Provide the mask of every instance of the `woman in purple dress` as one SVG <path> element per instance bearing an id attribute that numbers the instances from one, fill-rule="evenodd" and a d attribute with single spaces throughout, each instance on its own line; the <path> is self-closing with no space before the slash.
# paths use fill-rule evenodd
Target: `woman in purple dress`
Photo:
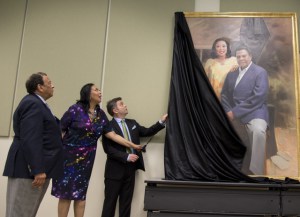
<path id="1" fill-rule="evenodd" d="M 99 105 L 102 96 L 100 91 L 93 83 L 88 83 L 81 88 L 80 95 L 80 100 L 69 108 L 64 114 L 61 120 L 61 127 L 63 135 L 64 163 L 64 175 L 59 179 L 52 179 L 52 190 L 51 194 L 59 199 L 58 208 L 58 217 L 67 217 L 71 201 L 74 200 L 74 212 L 76 217 L 82 217 L 84 214 L 86 195 L 93 166 L 95 157 L 98 139 L 102 134 L 122 145 L 140 150 L 141 146 L 133 144 L 133 143 L 114 133 L 114 132 L 109 124 L 109 121 L 106 115 Z"/>

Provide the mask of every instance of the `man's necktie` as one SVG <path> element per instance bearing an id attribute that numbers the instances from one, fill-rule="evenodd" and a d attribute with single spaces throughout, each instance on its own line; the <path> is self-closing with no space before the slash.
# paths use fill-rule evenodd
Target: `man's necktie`
<path id="1" fill-rule="evenodd" d="M 125 120 L 121 120 L 121 122 L 124 138 L 129 141 L 130 141 L 129 136 L 126 125 Z M 126 149 L 127 153 L 132 153 L 132 150 L 131 149 L 127 147 Z"/>

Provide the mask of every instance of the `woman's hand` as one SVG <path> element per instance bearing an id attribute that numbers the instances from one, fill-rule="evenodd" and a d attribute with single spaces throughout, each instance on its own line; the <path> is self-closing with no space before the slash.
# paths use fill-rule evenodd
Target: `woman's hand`
<path id="1" fill-rule="evenodd" d="M 169 114 L 165 114 L 161 117 L 160 121 L 163 123 L 165 123 L 167 119 L 168 115 Z"/>
<path id="2" fill-rule="evenodd" d="M 233 65 L 230 70 L 230 72 L 232 72 L 238 69 L 239 66 L 237 65 Z"/>
<path id="3" fill-rule="evenodd" d="M 133 143 L 131 144 L 131 148 L 132 148 L 139 151 L 143 148 L 143 145 L 137 145 Z"/>
<path id="4" fill-rule="evenodd" d="M 140 150 L 144 147 L 141 145 L 137 145 L 133 143 L 132 142 L 125 139 L 121 136 L 117 134 L 113 131 L 106 133 L 105 136 L 110 139 L 114 141 L 119 144 L 129 148 L 132 148 L 139 151 Z"/>

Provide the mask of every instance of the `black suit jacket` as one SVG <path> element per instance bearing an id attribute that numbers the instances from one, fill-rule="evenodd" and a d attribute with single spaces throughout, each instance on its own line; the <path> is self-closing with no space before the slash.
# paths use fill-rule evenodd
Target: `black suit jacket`
<path id="1" fill-rule="evenodd" d="M 35 174 L 46 173 L 47 178 L 51 178 L 61 176 L 63 167 L 62 144 L 61 133 L 58 119 L 54 117 L 49 109 L 39 97 L 34 94 L 29 94 L 22 99 L 15 111 L 13 117 L 13 127 L 15 135 L 11 146 L 8 153 L 3 175 L 15 178 L 33 178 Z"/>
<path id="2" fill-rule="evenodd" d="M 145 170 L 143 158 L 142 153 L 135 151 L 139 158 L 135 163 L 127 162 L 128 153 L 126 151 L 126 147 L 119 144 L 109 139 L 104 136 L 102 139 L 103 149 L 107 155 L 107 159 L 105 169 L 105 178 L 114 179 L 118 180 L 122 178 L 126 170 L 128 171 L 128 166 L 132 166 L 133 170 L 131 171 L 134 172 L 138 169 Z M 131 141 L 135 144 L 140 144 L 140 137 L 146 137 L 155 135 L 159 131 L 165 127 L 158 122 L 150 127 L 148 128 L 142 126 L 138 124 L 139 123 L 132 119 L 125 119 L 131 138 Z M 110 122 L 112 127 L 116 134 L 123 136 L 122 131 L 115 119 L 112 119 Z"/>

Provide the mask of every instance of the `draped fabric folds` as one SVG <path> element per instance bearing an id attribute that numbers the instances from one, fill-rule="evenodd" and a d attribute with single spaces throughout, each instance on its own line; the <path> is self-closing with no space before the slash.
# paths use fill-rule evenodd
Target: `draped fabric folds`
<path id="1" fill-rule="evenodd" d="M 166 132 L 164 162 L 165 160 L 165 178 L 169 180 L 188 180 L 211 181 L 239 181 L 256 182 L 255 180 L 239 171 L 240 170 L 245 152 L 245 148 L 241 140 L 235 132 L 211 86 L 200 61 L 195 51 L 191 35 L 183 13 L 178 11 L 175 15 L 175 23 L 173 61 L 170 87 L 168 113 L 168 126 Z"/>

